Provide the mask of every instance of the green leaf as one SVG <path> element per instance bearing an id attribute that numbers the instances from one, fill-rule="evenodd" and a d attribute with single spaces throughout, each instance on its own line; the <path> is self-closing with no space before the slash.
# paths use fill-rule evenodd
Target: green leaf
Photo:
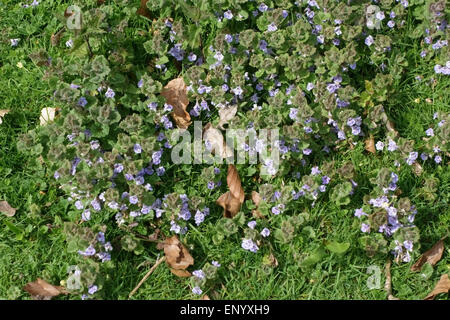
<path id="1" fill-rule="evenodd" d="M 24 232 L 24 230 L 16 226 L 12 223 L 8 221 L 4 221 L 4 222 L 9 229 L 16 235 L 16 239 L 20 241 L 23 240 Z"/>
<path id="2" fill-rule="evenodd" d="M 337 254 L 342 254 L 346 252 L 349 248 L 350 247 L 350 243 L 346 242 L 341 243 L 336 241 L 326 242 L 326 248 L 330 251 Z"/>

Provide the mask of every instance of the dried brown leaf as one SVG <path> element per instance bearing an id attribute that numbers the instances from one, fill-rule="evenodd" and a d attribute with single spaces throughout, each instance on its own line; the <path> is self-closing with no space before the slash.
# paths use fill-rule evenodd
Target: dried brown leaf
<path id="1" fill-rule="evenodd" d="M 146 3 L 150 0 L 141 0 L 139 9 L 138 9 L 136 13 L 139 15 L 143 16 L 150 19 L 150 13 L 146 5 Z"/>
<path id="2" fill-rule="evenodd" d="M 421 255 L 417 261 L 412 265 L 410 270 L 413 271 L 420 271 L 423 265 L 427 262 L 431 264 L 431 265 L 435 265 L 441 258 L 444 250 L 444 241 L 445 237 L 440 240 L 430 249 Z"/>
<path id="3" fill-rule="evenodd" d="M 192 275 L 189 271 L 185 270 L 176 269 L 170 268 L 170 271 L 175 275 L 179 277 L 191 277 Z"/>
<path id="4" fill-rule="evenodd" d="M 31 294 L 32 299 L 37 300 L 49 300 L 53 297 L 62 294 L 67 294 L 67 291 L 63 287 L 57 286 L 52 285 L 43 280 L 39 278 L 33 282 L 27 283 L 23 289 Z"/>
<path id="5" fill-rule="evenodd" d="M 8 113 L 9 113 L 10 110 L 6 109 L 7 110 L 0 110 L 0 124 L 2 124 L 2 117 L 3 117 Z"/>
<path id="6" fill-rule="evenodd" d="M 420 176 L 421 176 L 422 172 L 423 172 L 423 168 L 422 167 L 418 162 L 414 162 L 412 166 L 413 171 L 415 175 Z"/>
<path id="7" fill-rule="evenodd" d="M 237 169 L 234 165 L 229 165 L 228 169 L 227 180 L 227 184 L 230 191 L 220 196 L 216 202 L 219 205 L 224 208 L 224 216 L 228 218 L 234 217 L 239 211 L 241 206 L 245 199 L 245 195 Z"/>
<path id="8" fill-rule="evenodd" d="M 436 297 L 435 296 L 441 293 L 448 293 L 450 289 L 450 280 L 448 276 L 448 274 L 443 274 L 433 290 L 432 291 L 432 292 L 427 295 L 424 300 L 432 300 Z"/>
<path id="9" fill-rule="evenodd" d="M 166 239 L 163 244 L 167 263 L 171 268 L 179 270 L 183 270 L 194 263 L 194 260 L 186 248 L 179 240 L 177 236 L 175 236 Z"/>
<path id="10" fill-rule="evenodd" d="M 187 95 L 187 87 L 182 77 L 180 77 L 170 81 L 162 90 L 161 95 L 166 98 L 166 103 L 173 106 L 173 111 L 171 114 L 178 128 L 186 129 L 191 123 L 191 118 L 189 114 L 186 110 L 189 103 Z"/>
<path id="11" fill-rule="evenodd" d="M 6 201 L 0 201 L 0 212 L 4 213 L 6 216 L 11 217 L 15 215 L 17 209 L 10 206 L 8 202 Z"/>
<path id="12" fill-rule="evenodd" d="M 205 294 L 205 295 L 202 296 L 201 300 L 210 300 L 209 296 Z"/>
<path id="13" fill-rule="evenodd" d="M 365 150 L 374 154 L 376 153 L 375 149 L 374 138 L 372 134 L 370 134 L 369 139 L 368 137 L 365 141 Z"/>
<path id="14" fill-rule="evenodd" d="M 233 196 L 230 191 L 229 191 L 224 194 L 220 196 L 216 202 L 219 205 L 223 208 L 224 208 L 224 217 L 231 218 L 235 216 L 239 211 L 242 203 L 237 198 L 233 197 Z"/>
<path id="15" fill-rule="evenodd" d="M 252 191 L 251 196 L 251 198 L 256 207 L 258 207 L 262 199 L 259 193 L 255 191 Z"/>
<path id="16" fill-rule="evenodd" d="M 224 130 L 223 125 L 228 123 L 229 121 L 233 119 L 237 112 L 237 105 L 234 105 L 230 106 L 224 107 L 219 110 L 219 115 L 220 119 L 218 124 L 218 128 Z"/>
<path id="17" fill-rule="evenodd" d="M 227 180 L 227 184 L 233 197 L 239 199 L 240 203 L 244 202 L 245 195 L 244 190 L 242 187 L 241 182 L 238 171 L 237 170 L 235 166 L 230 164 L 228 167 Z"/>
<path id="18" fill-rule="evenodd" d="M 220 130 L 217 129 L 212 127 L 210 123 L 208 123 L 208 124 L 205 128 L 203 135 L 205 141 L 209 141 L 212 147 L 211 148 L 211 152 L 214 154 L 218 154 L 223 158 L 227 158 L 233 156 L 233 150 L 227 145 L 225 140 Z"/>

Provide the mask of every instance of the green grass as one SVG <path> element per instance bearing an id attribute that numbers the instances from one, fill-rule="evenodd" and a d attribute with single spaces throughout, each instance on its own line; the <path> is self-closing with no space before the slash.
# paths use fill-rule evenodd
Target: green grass
<path id="1" fill-rule="evenodd" d="M 25 284 L 40 277 L 55 285 L 67 278 L 67 268 L 76 262 L 76 254 L 67 253 L 61 222 L 71 219 L 66 201 L 49 178 L 49 174 L 39 161 L 17 151 L 16 144 L 18 137 L 39 124 L 39 116 L 41 108 L 55 106 L 51 99 L 52 93 L 42 78 L 43 69 L 33 64 L 27 54 L 44 47 L 52 56 L 58 50 L 49 46 L 49 35 L 55 31 L 57 20 L 47 13 L 62 9 L 64 1 L 43 2 L 33 11 L 22 9 L 12 1 L 2 1 L 0 8 L 0 31 L 6 38 L 22 38 L 18 47 L 11 49 L 7 43 L 2 43 L 0 49 L 0 109 L 11 109 L 0 125 L 0 200 L 6 200 L 18 210 L 12 219 L 0 215 L 0 299 L 29 299 L 29 295 L 22 289 Z M 358 245 L 359 230 L 354 227 L 355 219 L 350 211 L 345 212 L 326 202 L 320 202 L 311 212 L 311 224 L 318 239 L 326 235 L 327 239 L 351 243 L 350 250 L 341 257 L 331 253 L 309 271 L 298 268 L 295 252 L 275 246 L 273 252 L 279 263 L 277 268 L 262 268 L 264 254 L 269 254 L 267 248 L 255 255 L 240 249 L 239 235 L 230 236 L 220 246 L 212 243 L 214 217 L 220 216 L 222 210 L 211 203 L 212 214 L 193 236 L 196 247 L 189 249 L 195 258 L 194 268 L 212 260 L 220 260 L 220 284 L 205 293 L 215 299 L 386 299 L 383 274 L 380 289 L 371 290 L 366 286 L 368 266 L 376 265 L 384 272 L 385 258 L 368 258 Z M 388 103 L 387 110 L 401 136 L 415 140 L 421 139 L 435 111 L 449 112 L 449 79 L 442 76 L 436 76 L 437 86 L 414 80 L 416 74 L 428 79 L 433 71 L 429 63 L 417 59 L 419 46 L 407 44 L 405 48 L 409 54 L 408 78 L 393 89 L 396 93 Z M 426 250 L 447 233 L 450 220 L 448 205 L 450 171 L 447 165 L 443 163 L 439 166 L 424 165 L 423 174 L 419 178 L 405 168 L 401 171 L 399 188 L 417 205 L 418 213 L 416 223 L 421 232 L 421 252 Z M 125 299 L 156 260 L 160 252 L 151 245 L 142 255 L 136 256 L 125 251 L 114 251 L 113 264 L 104 288 L 106 299 Z M 401 299 L 422 299 L 430 292 L 441 275 L 450 271 L 450 243 L 447 239 L 443 257 L 429 278 L 408 271 L 413 262 L 392 266 L 392 283 L 394 295 Z M 174 276 L 165 265 L 160 265 L 134 296 L 133 299 L 180 299 L 195 298 L 187 280 Z M 385 157 L 368 155 L 363 152 L 364 146 L 360 143 L 353 149 L 336 156 L 337 165 L 350 159 L 355 165 L 358 175 L 374 172 L 391 162 Z M 425 201 L 416 195 L 425 178 L 432 175 L 440 180 L 437 197 L 434 202 Z M 24 230 L 25 236 L 21 241 L 5 225 L 5 220 Z M 363 195 L 371 183 L 362 180 L 356 194 Z M 75 295 L 56 299 L 79 299 Z M 52 225 L 46 233 L 42 227 Z M 194 181 L 196 176 L 189 176 L 187 180 Z M 114 230 L 108 235 L 114 240 Z M 17 20 L 25 21 L 16 27 Z M 428 97 L 433 103 L 424 102 Z M 21 61 L 23 68 L 16 66 Z"/>

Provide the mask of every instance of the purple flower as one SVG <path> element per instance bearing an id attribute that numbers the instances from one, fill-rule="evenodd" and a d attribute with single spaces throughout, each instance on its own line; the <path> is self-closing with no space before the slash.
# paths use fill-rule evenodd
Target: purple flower
<path id="1" fill-rule="evenodd" d="M 79 200 L 78 199 L 75 203 L 75 206 L 78 210 L 82 210 L 84 207 L 83 203 Z"/>
<path id="2" fill-rule="evenodd" d="M 138 197 L 133 195 L 134 196 L 130 196 L 129 198 L 129 202 L 132 204 L 137 204 L 139 200 L 138 201 Z"/>
<path id="3" fill-rule="evenodd" d="M 84 107 L 85 107 L 88 102 L 86 98 L 84 97 L 80 97 L 80 98 L 77 103 L 79 106 Z"/>
<path id="4" fill-rule="evenodd" d="M 432 137 L 434 136 L 434 132 L 432 128 L 428 128 L 430 129 L 427 129 L 425 133 L 427 134 L 425 135 Z"/>
<path id="5" fill-rule="evenodd" d="M 194 294 L 200 295 L 204 292 L 200 289 L 201 288 L 197 286 L 193 288 L 192 291 Z"/>
<path id="6" fill-rule="evenodd" d="M 109 86 L 105 94 L 105 97 L 110 98 L 114 98 L 115 94 L 115 93 Z"/>
<path id="7" fill-rule="evenodd" d="M 56 171 L 55 170 L 54 177 L 56 180 L 60 178 L 60 174 Z"/>
<path id="8" fill-rule="evenodd" d="M 196 270 L 191 273 L 195 276 L 195 277 L 199 279 L 203 279 L 205 278 L 205 274 L 204 274 L 203 270 Z"/>
<path id="9" fill-rule="evenodd" d="M 277 30 L 277 26 L 274 24 L 276 23 L 272 23 L 268 25 L 268 29 L 267 29 L 269 32 L 273 32 Z"/>
<path id="10" fill-rule="evenodd" d="M 376 148 L 376 150 L 381 151 L 384 149 L 384 143 L 382 141 L 378 141 L 375 146 Z"/>
<path id="11" fill-rule="evenodd" d="M 105 236 L 104 232 L 98 232 L 97 239 L 100 243 L 104 243 L 105 241 Z"/>
<path id="12" fill-rule="evenodd" d="M 210 190 L 214 189 L 215 185 L 213 181 L 209 181 L 207 184 L 207 188 Z"/>
<path id="13" fill-rule="evenodd" d="M 321 172 L 318 167 L 319 166 L 315 166 L 313 167 L 312 167 L 311 171 L 311 175 L 316 175 L 321 173 Z"/>
<path id="14" fill-rule="evenodd" d="M 199 210 L 197 210 L 195 215 L 194 218 L 195 222 L 197 226 L 201 224 L 204 220 L 205 216 L 205 214 Z"/>
<path id="15" fill-rule="evenodd" d="M 435 163 L 439 164 L 442 160 L 442 157 L 438 155 L 436 155 L 434 159 Z"/>
<path id="16" fill-rule="evenodd" d="M 280 209 L 276 206 L 273 206 L 271 210 L 273 214 L 277 215 L 281 213 Z"/>
<path id="17" fill-rule="evenodd" d="M 356 209 L 354 215 L 359 218 L 361 218 L 361 216 L 366 215 L 364 216 L 368 216 L 367 213 L 364 212 L 362 208 L 358 208 L 360 209 Z"/>
<path id="18" fill-rule="evenodd" d="M 398 146 L 397 145 L 393 140 L 389 139 L 387 150 L 392 152 L 398 149 Z"/>
<path id="19" fill-rule="evenodd" d="M 241 247 L 246 250 L 256 253 L 259 249 L 257 245 L 250 239 L 243 239 L 242 242 Z"/>
<path id="20" fill-rule="evenodd" d="M 368 233 L 370 230 L 370 225 L 363 223 L 362 223 L 361 227 L 361 231 L 365 233 Z"/>
<path id="21" fill-rule="evenodd" d="M 100 202 L 96 199 L 93 199 L 90 204 L 91 204 L 91 205 L 95 211 L 99 211 L 101 210 L 101 206 Z"/>
<path id="22" fill-rule="evenodd" d="M 87 221 L 90 220 L 91 214 L 90 210 L 84 210 L 82 214 L 82 219 L 83 221 Z"/>
<path id="23" fill-rule="evenodd" d="M 247 224 L 249 228 L 254 229 L 257 223 L 257 222 L 253 220 L 253 221 L 248 222 L 248 224 Z"/>
<path id="24" fill-rule="evenodd" d="M 136 143 L 134 146 L 134 151 L 136 154 L 140 154 L 142 152 L 142 148 L 141 148 L 140 144 Z"/>
<path id="25" fill-rule="evenodd" d="M 231 11 L 229 10 L 228 10 L 224 12 L 224 18 L 230 20 L 233 18 L 233 15 Z"/>
<path id="26" fill-rule="evenodd" d="M 211 262 L 213 266 L 218 267 L 222 266 L 221 265 L 220 263 L 214 260 Z"/>
<path id="27" fill-rule="evenodd" d="M 395 22 L 393 20 L 389 20 L 387 24 L 387 25 L 389 28 L 393 28 L 395 26 Z"/>
<path id="28" fill-rule="evenodd" d="M 17 46 L 19 41 L 21 40 L 17 38 L 18 39 L 10 39 L 11 46 L 15 47 L 16 46 Z"/>
<path id="29" fill-rule="evenodd" d="M 264 12 L 268 10 L 268 6 L 264 3 L 262 3 L 258 6 L 258 10 L 261 12 Z"/>
<path id="30" fill-rule="evenodd" d="M 96 291 L 97 293 L 98 287 L 95 285 L 93 285 L 88 288 L 88 293 L 91 295 L 93 295 Z"/>
<path id="31" fill-rule="evenodd" d="M 325 176 L 322 177 L 322 182 L 325 186 L 326 185 L 330 182 L 330 178 L 329 177 L 325 175 Z"/>
<path id="32" fill-rule="evenodd" d="M 262 235 L 260 236 L 267 237 L 270 235 L 270 230 L 268 228 L 264 228 L 261 232 L 260 234 Z"/>
<path id="33" fill-rule="evenodd" d="M 366 45 L 370 47 L 373 43 L 374 41 L 373 37 L 370 35 L 367 37 L 366 36 L 365 43 Z"/>
<path id="34" fill-rule="evenodd" d="M 95 254 L 96 252 L 95 248 L 92 245 L 90 246 L 84 251 L 79 250 L 78 252 L 80 255 L 87 256 L 91 256 Z"/>
<path id="35" fill-rule="evenodd" d="M 242 94 L 243 92 L 243 91 L 240 86 L 237 87 L 231 90 L 234 94 L 238 96 Z"/>
<path id="36" fill-rule="evenodd" d="M 156 171 L 156 172 L 158 176 L 162 176 L 165 172 L 165 168 L 161 166 L 157 168 Z"/>
<path id="37" fill-rule="evenodd" d="M 307 155 L 311 154 L 312 150 L 313 149 L 307 148 L 306 148 L 302 150 L 303 154 Z"/>

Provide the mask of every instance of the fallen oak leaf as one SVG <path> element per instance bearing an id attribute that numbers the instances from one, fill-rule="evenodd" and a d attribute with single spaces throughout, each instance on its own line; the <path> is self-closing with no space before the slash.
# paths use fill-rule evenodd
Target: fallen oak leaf
<path id="1" fill-rule="evenodd" d="M 365 150 L 369 152 L 374 154 L 376 153 L 375 149 L 374 138 L 372 134 L 370 134 L 369 139 L 368 137 L 365 141 Z"/>
<path id="2" fill-rule="evenodd" d="M 423 265 L 427 262 L 431 264 L 433 266 L 441 259 L 444 249 L 444 241 L 447 236 L 446 236 L 441 239 L 430 249 L 422 254 L 416 262 L 411 266 L 410 270 L 413 271 L 420 271 Z"/>
<path id="3" fill-rule="evenodd" d="M 441 293 L 448 293 L 450 289 L 450 280 L 448 276 L 448 274 L 443 274 L 438 282 L 435 286 L 433 290 L 423 299 L 426 300 L 432 300 L 436 297 L 435 296 Z"/>
<path id="4" fill-rule="evenodd" d="M 238 172 L 235 166 L 230 164 L 228 167 L 227 180 L 227 184 L 230 191 L 227 192 L 219 197 L 216 203 L 221 206 L 224 210 L 224 216 L 228 218 L 234 217 L 239 211 L 241 206 L 245 199 L 245 195 Z"/>
<path id="5" fill-rule="evenodd" d="M 194 261 L 193 257 L 190 254 L 186 248 L 179 240 L 177 236 L 175 236 L 166 239 L 163 243 L 163 246 L 167 264 L 173 269 L 182 270 L 186 269 L 189 265 L 193 265 Z"/>
<path id="6" fill-rule="evenodd" d="M 171 105 L 173 107 L 173 111 L 171 114 L 178 128 L 187 129 L 191 122 L 191 118 L 189 114 L 186 110 L 189 103 L 187 95 L 187 87 L 182 77 L 180 77 L 170 81 L 162 90 L 161 95 L 166 98 L 166 103 Z"/>
<path id="7" fill-rule="evenodd" d="M 39 278 L 35 281 L 26 284 L 23 289 L 29 293 L 30 293 L 33 300 L 49 300 L 53 297 L 57 296 L 61 294 L 65 294 L 69 293 L 62 287 L 52 285 L 43 280 Z"/>
<path id="8" fill-rule="evenodd" d="M 8 202 L 6 201 L 0 201 L 0 212 L 4 213 L 6 216 L 11 217 L 15 215 L 17 209 L 10 206 Z"/>
<path id="9" fill-rule="evenodd" d="M 2 118 L 8 113 L 9 113 L 10 110 L 8 109 L 4 110 L 0 110 L 0 124 L 2 124 Z"/>

